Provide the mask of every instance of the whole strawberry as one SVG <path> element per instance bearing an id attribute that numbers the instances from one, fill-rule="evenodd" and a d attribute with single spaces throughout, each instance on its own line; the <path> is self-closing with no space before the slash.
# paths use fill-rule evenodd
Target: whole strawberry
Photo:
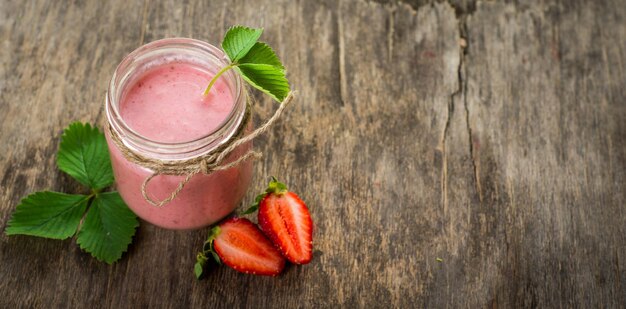
<path id="1" fill-rule="evenodd" d="M 272 241 L 283 255 L 291 262 L 295 264 L 306 264 L 310 262 L 312 258 L 312 241 L 313 223 L 307 207 L 297 194 L 289 192 L 285 184 L 278 182 L 273 176 L 264 194 L 256 198 L 260 198 L 258 212 L 258 222 L 262 230 Z"/>

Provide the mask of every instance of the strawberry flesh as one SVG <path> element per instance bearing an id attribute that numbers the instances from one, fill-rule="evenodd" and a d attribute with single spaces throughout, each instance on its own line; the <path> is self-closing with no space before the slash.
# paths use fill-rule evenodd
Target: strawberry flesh
<path id="1" fill-rule="evenodd" d="M 286 192 L 282 193 L 268 193 L 261 201 L 259 205 L 258 220 L 260 226 L 263 231 L 274 243 L 282 254 L 290 261 L 295 264 L 306 264 L 310 262 L 312 258 L 312 235 L 313 225 L 311 217 L 307 207 L 303 201 L 293 192 Z"/>
<path id="2" fill-rule="evenodd" d="M 249 274 L 276 276 L 282 271 L 285 265 L 285 260 L 273 245 L 253 223 L 247 219 L 243 218 L 233 218 L 225 221 L 219 225 L 220 232 L 213 241 L 213 245 L 215 252 L 219 255 L 221 262 L 237 271 Z"/>

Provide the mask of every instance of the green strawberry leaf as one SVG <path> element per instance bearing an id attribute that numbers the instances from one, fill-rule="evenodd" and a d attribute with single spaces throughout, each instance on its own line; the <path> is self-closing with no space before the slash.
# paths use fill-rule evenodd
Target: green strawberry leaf
<path id="1" fill-rule="evenodd" d="M 287 192 L 288 190 L 286 184 L 280 182 L 273 176 L 272 176 L 270 181 L 266 190 L 266 193 L 270 193 L 283 194 Z"/>
<path id="2" fill-rule="evenodd" d="M 218 255 L 215 251 L 213 245 L 214 240 L 221 232 L 221 230 L 219 226 L 214 226 L 209 232 L 209 234 L 207 240 L 205 241 L 205 245 L 203 249 L 205 254 L 210 253 L 217 264 L 221 264 L 221 260 Z"/>
<path id="3" fill-rule="evenodd" d="M 244 64 L 241 64 L 235 68 L 247 82 L 256 88 L 266 93 L 279 102 L 282 102 L 287 96 L 290 90 L 288 81 L 286 79 L 284 71 L 274 66 L 267 64 L 257 64 L 248 63 Z"/>
<path id="4" fill-rule="evenodd" d="M 126 205 L 120 196 L 117 192 L 98 193 L 95 197 L 86 216 L 77 238 L 77 242 L 82 249 L 90 253 L 97 259 L 110 264 L 118 260 L 131 242 L 136 229 L 139 225 L 137 217 Z"/>
<path id="5" fill-rule="evenodd" d="M 261 42 L 256 42 L 246 55 L 240 59 L 239 63 L 242 64 L 248 63 L 249 64 L 265 64 L 273 66 L 278 69 L 284 72 L 285 68 L 271 47 L 265 43 Z"/>
<path id="6" fill-rule="evenodd" d="M 76 232 L 81 219 L 87 207 L 89 196 L 81 195 L 73 195 L 55 192 L 45 191 L 32 194 L 21 200 L 12 216 L 5 231 L 6 235 L 14 235 L 18 234 L 36 236 L 55 239 L 65 239 L 73 236 Z"/>
<path id="7" fill-rule="evenodd" d="M 213 262 L 207 257 L 209 254 L 218 265 L 220 265 L 221 261 L 219 257 L 215 251 L 213 247 L 213 242 L 216 237 L 222 232 L 219 226 L 214 226 L 209 232 L 207 239 L 204 243 L 202 248 L 202 252 L 199 252 L 196 257 L 196 262 L 194 266 L 194 274 L 198 280 L 202 278 L 206 269 L 207 269 L 209 264 Z"/>
<path id="8" fill-rule="evenodd" d="M 265 197 L 267 193 L 265 192 L 256 196 L 254 202 L 248 209 L 241 213 L 241 215 L 246 215 L 251 214 L 258 210 L 261 200 Z"/>
<path id="9" fill-rule="evenodd" d="M 196 277 L 198 280 L 202 278 L 205 269 L 207 265 L 208 259 L 203 253 L 198 253 L 197 258 L 197 260 L 194 266 L 194 273 Z"/>
<path id="10" fill-rule="evenodd" d="M 23 199 L 16 209 L 5 231 L 7 235 L 21 234 L 58 239 L 65 239 L 75 235 L 83 218 L 83 223 L 78 232 L 77 242 L 81 248 L 89 252 L 100 261 L 111 263 L 119 259 L 132 240 L 136 228 L 139 224 L 137 218 L 126 206 L 117 192 L 100 193 L 102 189 L 113 183 L 114 179 L 105 137 L 95 126 L 79 123 L 73 123 L 64 130 L 57 155 L 57 164 L 60 169 L 91 189 L 91 195 L 73 195 L 47 191 L 34 193 Z"/>
<path id="11" fill-rule="evenodd" d="M 200 280 L 202 277 L 204 270 L 204 264 L 199 261 L 197 261 L 194 266 L 194 273 L 196 277 L 196 279 Z"/>
<path id="12" fill-rule="evenodd" d="M 240 214 L 242 215 L 246 215 L 251 214 L 257 211 L 259 206 L 259 204 L 255 202 L 253 205 L 252 205 L 247 209 Z"/>
<path id="13" fill-rule="evenodd" d="M 222 264 L 221 260 L 218 254 L 213 250 L 214 251 L 210 251 L 211 254 L 215 262 L 220 265 Z"/>
<path id="14" fill-rule="evenodd" d="M 72 124 L 64 130 L 58 152 L 57 159 L 58 168 L 71 176 L 81 183 L 95 190 L 99 190 L 112 184 L 114 181 L 113 173 L 105 137 L 97 127 L 93 127 L 89 124 L 84 124 L 77 122 Z"/>
<path id="15" fill-rule="evenodd" d="M 287 186 L 283 183 L 279 182 L 274 176 L 272 176 L 267 189 L 262 193 L 256 196 L 253 204 L 249 208 L 239 214 L 242 215 L 246 215 L 251 214 L 258 210 L 260 203 L 266 195 L 272 193 L 279 194 L 283 194 L 288 191 Z"/>
<path id="16" fill-rule="evenodd" d="M 222 47 L 232 62 L 237 62 L 244 56 L 245 56 L 257 41 L 263 32 L 263 29 L 257 29 L 240 26 L 234 26 L 229 29 L 225 35 L 222 43 Z"/>
<path id="17" fill-rule="evenodd" d="M 222 43 L 222 47 L 231 60 L 231 63 L 219 70 L 211 80 L 204 92 L 204 95 L 208 95 L 212 87 L 220 76 L 224 73 L 233 68 L 250 84 L 254 87 L 268 94 L 278 102 L 282 102 L 287 96 L 290 90 L 288 82 L 285 75 L 285 68 L 272 48 L 265 43 L 257 42 L 264 29 L 256 29 L 239 26 L 234 26 L 227 32 Z"/>

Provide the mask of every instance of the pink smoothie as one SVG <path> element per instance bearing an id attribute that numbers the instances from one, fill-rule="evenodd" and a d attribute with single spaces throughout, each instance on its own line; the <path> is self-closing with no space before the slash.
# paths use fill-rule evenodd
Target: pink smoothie
<path id="1" fill-rule="evenodd" d="M 224 82 L 218 81 L 213 87 L 209 96 L 204 96 L 203 92 L 212 77 L 212 74 L 185 63 L 175 63 L 153 68 L 137 81 L 121 100 L 120 107 L 120 114 L 129 127 L 145 137 L 160 142 L 182 142 L 191 141 L 206 135 L 214 130 L 226 119 L 233 107 L 234 103 L 230 90 Z"/>
<path id="2" fill-rule="evenodd" d="M 211 73 L 184 62 L 177 62 L 162 65 L 151 69 L 126 88 L 119 105 L 119 112 L 125 123 L 134 131 L 151 140 L 165 143 L 188 142 L 210 134 L 226 120 L 234 106 L 234 100 L 231 92 L 226 83 L 220 80 L 215 84 L 208 96 L 203 96 L 203 92 L 212 77 Z M 208 175 L 196 174 L 173 201 L 159 208 L 151 205 L 144 200 L 140 190 L 141 184 L 152 172 L 125 159 L 117 147 L 109 141 L 112 163 L 119 192 L 128 205 L 139 217 L 158 226 L 174 229 L 190 229 L 199 228 L 215 222 L 232 212 L 244 195 L 251 177 L 251 162 L 246 162 L 236 167 Z M 184 177 L 180 176 L 157 176 L 148 184 L 147 191 L 152 198 L 162 200 L 170 194 Z M 248 151 L 252 145 L 244 145 L 231 154 L 229 160 L 236 158 Z"/>

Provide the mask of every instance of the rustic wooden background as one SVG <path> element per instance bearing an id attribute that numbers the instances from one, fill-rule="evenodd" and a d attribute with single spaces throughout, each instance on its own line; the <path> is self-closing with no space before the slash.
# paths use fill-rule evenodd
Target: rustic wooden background
<path id="1" fill-rule="evenodd" d="M 263 39 L 275 47 L 288 69 L 288 76 L 299 93 L 298 101 L 272 132 L 255 143 L 266 156 L 256 164 L 254 181 L 245 203 L 264 187 L 270 174 L 282 178 L 309 203 L 316 226 L 314 261 L 305 267 L 290 267 L 278 279 L 243 275 L 226 268 L 214 270 L 206 280 L 197 282 L 192 275 L 195 254 L 203 242 L 207 230 L 183 232 L 161 230 L 143 222 L 128 253 L 112 267 L 96 261 L 77 247 L 74 240 L 58 241 L 18 236 L 0 236 L 0 307 L 191 307 L 306 308 L 349 307 L 459 308 L 490 307 L 625 307 L 626 301 L 626 4 L 621 0 L 474 1 L 378 0 L 149 1 L 0 1 L 0 226 L 3 230 L 20 198 L 31 192 L 46 189 L 73 192 L 84 190 L 54 167 L 60 131 L 74 119 L 104 125 L 103 102 L 108 81 L 121 58 L 142 44 L 165 37 L 186 36 L 218 44 L 229 25 L 240 24 L 265 27 Z M 275 104 L 260 95 L 258 122 L 271 114 Z"/>

